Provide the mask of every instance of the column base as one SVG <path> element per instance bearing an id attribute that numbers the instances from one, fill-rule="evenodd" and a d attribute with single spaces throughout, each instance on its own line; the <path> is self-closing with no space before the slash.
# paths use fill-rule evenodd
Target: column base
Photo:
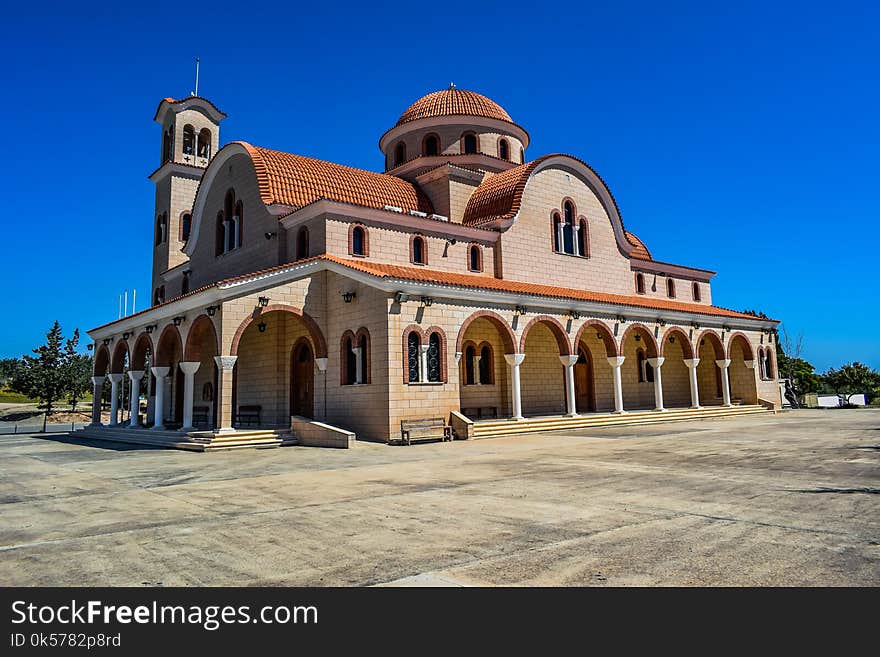
<path id="1" fill-rule="evenodd" d="M 617 410 L 613 411 L 613 414 L 622 415 L 627 413 L 627 411 L 622 409 L 623 410 Z"/>
<path id="2" fill-rule="evenodd" d="M 226 428 L 213 429 L 213 433 L 218 434 L 222 434 L 233 433 L 237 430 L 236 429 L 232 427 L 224 427 Z"/>
<path id="3" fill-rule="evenodd" d="M 191 432 L 196 430 L 196 428 L 194 427 L 183 427 L 178 430 L 181 433 L 186 433 Z"/>
<path id="4" fill-rule="evenodd" d="M 127 426 L 127 428 L 134 429 L 138 429 L 142 427 L 137 423 L 128 423 Z"/>
<path id="5" fill-rule="evenodd" d="M 158 431 L 162 431 L 166 430 L 165 426 L 163 425 L 153 425 L 155 426 L 151 427 L 151 430 Z"/>
<path id="6" fill-rule="evenodd" d="M 522 421 L 525 419 L 524 416 L 515 416 L 510 418 L 512 422 L 513 421 Z"/>
<path id="7" fill-rule="evenodd" d="M 575 418 L 578 417 L 579 414 L 577 413 L 569 413 L 564 416 L 571 418 Z"/>
<path id="8" fill-rule="evenodd" d="M 693 406 L 688 407 L 693 410 L 701 410 L 703 407 L 699 405 Z"/>
<path id="9" fill-rule="evenodd" d="M 88 425 L 90 427 L 103 427 L 104 425 L 103 423 L 99 422 L 93 422 Z"/>
<path id="10" fill-rule="evenodd" d="M 668 410 L 664 407 L 659 407 L 661 408 L 655 408 L 654 411 L 657 412 L 664 412 Z"/>

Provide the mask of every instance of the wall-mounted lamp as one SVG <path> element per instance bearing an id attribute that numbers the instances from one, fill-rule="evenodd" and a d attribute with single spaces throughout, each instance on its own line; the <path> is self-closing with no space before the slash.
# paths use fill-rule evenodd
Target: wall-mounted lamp
<path id="1" fill-rule="evenodd" d="M 433 298 L 428 296 L 422 296 L 421 299 L 421 304 L 426 307 L 430 307 L 433 303 Z"/>
<path id="2" fill-rule="evenodd" d="M 261 321 L 257 326 L 260 333 L 264 333 L 266 330 L 267 326 L 265 322 Z"/>
<path id="3" fill-rule="evenodd" d="M 700 344 L 701 346 L 705 345 L 705 340 L 704 338 L 700 340 Z"/>
<path id="4" fill-rule="evenodd" d="M 87 350 L 90 351 L 92 351 L 94 348 L 94 344 L 90 343 L 87 346 Z"/>
<path id="5" fill-rule="evenodd" d="M 700 329 L 700 325 L 698 323 L 694 322 L 692 324 L 691 322 L 691 327 L 696 330 L 698 330 Z"/>
<path id="6" fill-rule="evenodd" d="M 625 317 L 620 315 L 616 317 L 616 321 L 620 323 L 626 323 L 626 321 L 627 321 Z"/>
<path id="7" fill-rule="evenodd" d="M 730 326 L 724 325 L 723 327 L 722 325 L 722 330 L 725 332 L 730 332 L 731 329 Z"/>
<path id="8" fill-rule="evenodd" d="M 267 240 L 271 240 L 273 238 L 277 236 L 277 232 L 266 232 L 264 235 Z"/>
<path id="9" fill-rule="evenodd" d="M 635 341 L 639 342 L 640 340 L 641 342 L 641 335 L 638 333 L 636 333 L 634 337 L 635 337 Z"/>
<path id="10" fill-rule="evenodd" d="M 154 330 L 156 327 L 156 325 L 149 325 L 145 327 L 145 330 L 147 334 L 151 334 Z"/>
<path id="11" fill-rule="evenodd" d="M 206 308 L 206 312 L 208 316 L 212 317 L 215 316 L 217 310 L 218 310 L 219 306 L 215 305 L 211 305 Z"/>
<path id="12" fill-rule="evenodd" d="M 577 320 L 581 317 L 579 312 L 574 310 L 570 310 L 568 313 L 568 317 L 569 317 L 573 320 Z"/>
<path id="13" fill-rule="evenodd" d="M 407 302 L 409 299 L 409 295 L 405 293 L 401 292 L 396 292 L 394 298 L 396 303 L 401 304 Z"/>
<path id="14" fill-rule="evenodd" d="M 675 339 L 674 336 L 670 336 L 669 338 L 669 342 L 672 343 L 674 343 Z"/>
<path id="15" fill-rule="evenodd" d="M 106 338 L 102 341 L 105 346 L 110 344 L 110 343 L 112 340 L 112 338 Z"/>
<path id="16" fill-rule="evenodd" d="M 176 326 L 180 326 L 185 318 L 182 316 L 178 316 L 173 318 L 173 324 Z"/>
<path id="17" fill-rule="evenodd" d="M 260 296 L 258 299 L 259 308 L 260 307 L 264 308 L 268 306 L 269 301 L 269 297 Z"/>
<path id="18" fill-rule="evenodd" d="M 356 296 L 356 293 L 352 291 L 347 291 L 342 293 L 342 297 L 344 302 L 347 303 L 351 303 Z"/>
<path id="19" fill-rule="evenodd" d="M 123 340 L 128 340 L 131 335 L 131 333 L 129 332 L 124 332 L 123 335 Z"/>
<path id="20" fill-rule="evenodd" d="M 665 327 L 666 323 L 664 319 L 660 318 L 657 319 L 657 324 L 661 327 Z"/>
<path id="21" fill-rule="evenodd" d="M 598 339 L 603 340 L 604 338 L 603 334 L 601 332 L 597 332 L 596 335 Z"/>
<path id="22" fill-rule="evenodd" d="M 514 311 L 514 315 L 517 316 L 521 316 L 526 314 L 528 309 L 524 306 L 520 305 L 516 305 Z"/>

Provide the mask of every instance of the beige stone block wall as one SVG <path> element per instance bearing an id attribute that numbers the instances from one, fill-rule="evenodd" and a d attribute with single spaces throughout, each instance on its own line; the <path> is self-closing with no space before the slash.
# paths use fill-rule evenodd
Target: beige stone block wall
<path id="1" fill-rule="evenodd" d="M 410 160 L 421 154 L 423 138 L 429 134 L 435 134 L 439 137 L 441 154 L 459 154 L 463 152 L 461 139 L 465 132 L 475 132 L 478 136 L 477 152 L 499 157 L 498 145 L 501 138 L 507 139 L 510 146 L 510 161 L 520 165 L 520 151 L 522 147 L 522 143 L 510 133 L 500 132 L 473 124 L 459 123 L 456 124 L 419 129 L 404 135 L 399 139 L 389 143 L 388 150 L 386 157 L 387 168 L 392 168 L 395 148 L 401 140 L 406 144 L 406 159 Z"/>
<path id="2" fill-rule="evenodd" d="M 642 349 L 646 358 L 650 357 L 643 340 L 638 343 L 634 338 L 634 334 L 630 333 L 627 337 L 622 350 L 625 360 L 622 366 L 621 374 L 624 410 L 651 409 L 655 407 L 654 388 L 654 383 L 646 380 L 639 382 L 639 370 L 637 350 Z"/>
<path id="3" fill-rule="evenodd" d="M 675 300 L 690 303 L 698 303 L 711 306 L 711 284 L 707 282 L 699 282 L 684 278 L 650 273 L 632 271 L 632 289 L 630 294 L 638 294 L 637 289 L 636 276 L 640 273 L 644 276 L 645 290 L 643 296 L 650 298 L 665 299 L 671 299 L 668 295 L 667 282 L 670 278 L 674 281 Z M 695 282 L 700 291 L 700 301 L 694 300 L 693 288 Z"/>
<path id="4" fill-rule="evenodd" d="M 680 342 L 681 338 L 677 337 L 674 343 L 669 343 L 667 336 L 664 348 L 664 363 L 661 368 L 662 383 L 664 402 L 664 406 L 668 408 L 685 408 L 691 406 L 689 371 L 684 362 L 685 356 Z"/>
<path id="5" fill-rule="evenodd" d="M 588 329 L 582 332 L 579 343 L 579 347 L 588 349 L 593 367 L 593 392 L 595 399 L 597 412 L 608 412 L 614 410 L 613 385 L 612 369 L 607 360 L 607 354 L 603 341 L 597 337 L 597 331 Z M 585 412 L 587 409 L 579 409 L 579 412 Z"/>
<path id="6" fill-rule="evenodd" d="M 560 351 L 556 340 L 551 331 L 543 324 L 535 324 L 528 332 L 525 343 L 525 358 L 520 368 L 523 415 L 529 416 L 564 414 L 566 397 L 565 388 L 564 368 L 559 359 Z"/>
<path id="7" fill-rule="evenodd" d="M 703 345 L 698 345 L 698 354 L 700 361 L 697 367 L 698 387 L 700 402 L 701 406 L 722 404 L 722 396 L 719 391 L 716 377 L 720 371 L 715 362 L 717 358 L 716 354 L 708 338 Z"/>
<path id="8" fill-rule="evenodd" d="M 634 280 L 629 261 L 617 248 L 611 221 L 598 199 L 588 186 L 571 173 L 556 169 L 545 169 L 534 175 L 525 188 L 518 220 L 502 235 L 500 245 L 504 276 L 509 279 L 558 286 L 598 290 L 622 294 L 633 294 Z M 590 236 L 590 258 L 554 253 L 551 212 L 555 209 L 561 211 L 565 197 L 574 200 L 577 215 L 587 217 Z"/>
<path id="9" fill-rule="evenodd" d="M 485 319 L 478 319 L 470 324 L 464 335 L 465 340 L 474 343 L 478 349 L 484 343 L 489 343 L 493 354 L 493 384 L 465 385 L 465 357 L 463 348 L 461 361 L 453 372 L 457 374 L 460 385 L 460 407 L 464 409 L 494 407 L 499 418 L 511 415 L 511 405 L 508 366 L 504 358 L 504 345 L 494 325 Z"/>

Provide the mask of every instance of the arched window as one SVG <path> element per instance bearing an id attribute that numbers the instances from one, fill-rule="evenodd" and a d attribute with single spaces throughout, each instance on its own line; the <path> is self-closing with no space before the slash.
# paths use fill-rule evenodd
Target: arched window
<path id="1" fill-rule="evenodd" d="M 494 374 L 493 351 L 491 347 L 488 343 L 484 343 L 480 348 L 479 373 L 479 380 L 482 385 L 494 384 Z"/>
<path id="2" fill-rule="evenodd" d="M 524 157 L 524 148 L 521 148 L 520 151 L 520 163 L 524 163 L 525 162 Z"/>
<path id="3" fill-rule="evenodd" d="M 561 241 L 562 227 L 561 219 L 557 212 L 552 214 L 551 221 L 553 236 L 553 248 L 555 252 L 561 252 L 562 240 Z"/>
<path id="4" fill-rule="evenodd" d="M 465 381 L 464 380 L 465 385 L 474 385 L 478 380 L 478 372 L 476 372 L 476 348 L 472 345 L 466 346 L 464 355 L 465 361 L 464 375 Z"/>
<path id="5" fill-rule="evenodd" d="M 368 253 L 368 241 L 366 229 L 362 226 L 358 225 L 353 225 L 350 230 L 350 255 L 367 257 Z"/>
<path id="6" fill-rule="evenodd" d="M 186 124 L 183 129 L 183 154 L 192 156 L 195 155 L 195 132 L 192 125 Z"/>
<path id="7" fill-rule="evenodd" d="M 483 272 L 482 259 L 482 255 L 481 248 L 477 245 L 471 245 L 469 248 L 469 270 L 475 272 Z"/>
<path id="8" fill-rule="evenodd" d="M 473 133 L 468 133 L 463 136 L 463 152 L 466 154 L 476 154 L 478 151 L 478 143 L 477 136 Z"/>
<path id="9" fill-rule="evenodd" d="M 429 382 L 439 382 L 442 380 L 441 363 L 442 365 L 441 337 L 438 332 L 431 332 L 428 341 L 427 364 L 427 376 Z"/>
<path id="10" fill-rule="evenodd" d="M 567 200 L 564 204 L 564 215 L 563 246 L 564 252 L 570 254 L 576 254 L 575 248 L 574 231 L 574 208 L 572 203 Z"/>
<path id="11" fill-rule="evenodd" d="M 410 331 L 407 337 L 406 345 L 407 344 L 406 364 L 408 375 L 406 380 L 410 383 L 416 383 L 420 381 L 421 342 L 420 335 L 415 331 Z"/>
<path id="12" fill-rule="evenodd" d="M 772 354 L 770 347 L 765 350 L 765 356 L 766 366 L 765 364 L 766 377 L 769 381 L 775 378 L 774 371 L 774 367 Z"/>
<path id="13" fill-rule="evenodd" d="M 167 236 L 167 213 L 162 213 L 157 217 L 156 232 L 156 245 L 158 246 L 166 242 Z"/>
<path id="14" fill-rule="evenodd" d="M 645 294 L 645 284 L 644 275 L 641 273 L 636 273 L 635 278 L 636 288 L 637 294 Z"/>
<path id="15" fill-rule="evenodd" d="M 163 164 L 173 159 L 173 137 L 170 128 L 163 133 L 162 152 L 162 159 L 161 163 Z"/>
<path id="16" fill-rule="evenodd" d="M 233 217 L 233 224 L 234 224 L 232 248 L 237 248 L 242 245 L 243 237 L 244 218 L 243 215 L 243 203 L 240 199 L 235 206 L 235 213 Z"/>
<path id="17" fill-rule="evenodd" d="M 299 229 L 297 234 L 296 245 L 296 260 L 303 259 L 309 257 L 309 233 L 307 228 L 304 226 Z"/>
<path id="18" fill-rule="evenodd" d="M 187 294 L 190 289 L 190 280 L 191 270 L 185 270 L 182 275 L 181 294 Z"/>
<path id="19" fill-rule="evenodd" d="M 181 218 L 180 225 L 180 241 L 185 242 L 189 240 L 191 229 L 192 217 L 190 213 L 184 213 Z"/>
<path id="20" fill-rule="evenodd" d="M 404 142 L 399 142 L 395 148 L 394 162 L 394 166 L 398 166 L 402 164 L 406 161 L 406 147 Z"/>
<path id="21" fill-rule="evenodd" d="M 354 340 L 349 331 L 342 341 L 342 351 L 341 355 L 342 373 L 342 385 L 352 385 L 357 383 L 357 377 L 358 361 L 356 356 Z"/>
<path id="22" fill-rule="evenodd" d="M 579 230 L 577 231 L 578 243 L 578 254 L 583 257 L 589 257 L 590 253 L 589 232 L 588 225 L 585 219 L 581 219 L 578 224 Z"/>
<path id="23" fill-rule="evenodd" d="M 427 263 L 427 250 L 425 240 L 422 236 L 416 236 L 412 238 L 411 251 L 411 260 L 413 264 L 426 265 Z"/>
<path id="24" fill-rule="evenodd" d="M 370 342 L 368 330 L 363 328 L 358 330 L 357 340 L 357 344 L 359 351 L 357 355 L 359 359 L 358 363 L 359 367 L 357 373 L 357 382 L 361 384 L 365 384 L 369 383 L 371 379 L 370 374 Z"/>
<path id="25" fill-rule="evenodd" d="M 693 300 L 696 302 L 701 302 L 701 296 L 700 287 L 697 282 L 693 282 L 692 286 L 692 290 Z"/>
<path id="26" fill-rule="evenodd" d="M 676 295 L 675 290 L 675 283 L 672 278 L 668 278 L 666 286 L 667 288 L 667 296 L 670 298 L 675 298 Z"/>
<path id="27" fill-rule="evenodd" d="M 766 367 L 766 360 L 763 347 L 757 350 L 759 373 L 761 379 L 764 380 L 767 378 Z"/>
<path id="28" fill-rule="evenodd" d="M 646 380 L 645 371 L 645 367 L 646 363 L 645 354 L 644 350 L 638 348 L 637 352 L 637 370 L 638 382 L 641 383 Z"/>
<path id="29" fill-rule="evenodd" d="M 425 137 L 423 144 L 423 154 L 426 156 L 435 156 L 439 155 L 440 148 L 439 147 L 439 138 L 435 135 L 429 135 Z"/>
<path id="30" fill-rule="evenodd" d="M 499 157 L 505 160 L 509 160 L 510 155 L 509 150 L 509 145 L 506 139 L 501 139 L 499 142 Z"/>
<path id="31" fill-rule="evenodd" d="M 197 152 L 197 156 L 201 158 L 211 158 L 211 133 L 209 129 L 204 128 L 198 133 Z"/>

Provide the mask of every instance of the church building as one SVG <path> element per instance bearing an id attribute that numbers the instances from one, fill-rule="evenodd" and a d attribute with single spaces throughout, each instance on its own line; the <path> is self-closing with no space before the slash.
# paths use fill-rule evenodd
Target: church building
<path id="1" fill-rule="evenodd" d="M 223 441 L 234 446 L 257 434 L 309 444 L 350 444 L 353 439 L 395 441 L 405 419 L 444 418 L 458 438 L 774 410 L 781 404 L 775 359 L 776 321 L 714 305 L 710 270 L 658 260 L 623 220 L 614 195 L 598 173 L 579 157 L 560 153 L 529 155 L 530 134 L 499 105 L 481 94 L 451 86 L 415 100 L 379 139 L 385 171 L 378 173 L 237 141 L 220 146 L 220 125 L 226 115 L 209 100 L 196 96 L 161 100 L 154 118 L 161 128 L 160 162 L 150 177 L 156 188 L 153 222 L 151 306 L 145 310 L 92 329 L 95 394 L 92 431 L 175 437 L 181 443 Z M 110 427 L 101 426 L 101 395 L 110 387 Z M 122 426 L 119 413 L 130 404 L 129 420 Z"/>

